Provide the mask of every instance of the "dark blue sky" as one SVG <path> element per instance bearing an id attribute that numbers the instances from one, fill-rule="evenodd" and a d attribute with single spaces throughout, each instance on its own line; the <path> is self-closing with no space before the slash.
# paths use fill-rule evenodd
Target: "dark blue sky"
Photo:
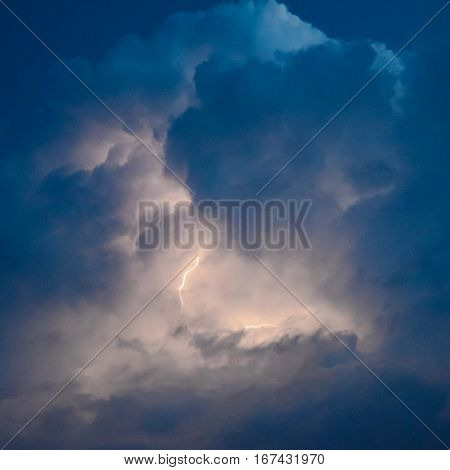
<path id="1" fill-rule="evenodd" d="M 7 1 L 8 5 L 138 133 L 153 145 L 194 190 L 197 198 L 252 197 L 283 163 L 441 7 L 445 1 L 285 1 L 286 9 L 272 0 L 223 3 L 203 0 L 149 1 Z M 262 197 L 314 201 L 307 228 L 314 249 L 309 253 L 267 255 L 269 264 L 317 309 L 444 442 L 450 443 L 450 305 L 449 132 L 449 11 L 444 11 L 267 190 Z M 100 344 L 105 333 L 146 297 L 146 285 L 155 288 L 163 282 L 166 264 L 174 270 L 182 263 L 176 255 L 145 255 L 134 252 L 134 213 L 137 199 L 177 199 L 188 196 L 57 61 L 5 8 L 0 5 L 0 149 L 0 207 L 2 211 L 0 287 L 1 354 L 0 395 L 1 439 L 6 440 Z M 258 278 L 244 274 L 245 285 L 238 281 L 220 306 L 221 293 L 211 291 L 193 314 L 200 330 L 189 340 L 179 334 L 172 299 L 165 299 L 147 333 L 133 332 L 102 363 L 10 446 L 20 448 L 238 448 L 442 448 L 441 443 L 323 330 L 299 327 L 252 347 L 244 346 L 245 333 L 230 326 L 227 318 L 252 310 L 245 301 L 269 295 L 274 322 L 291 308 Z M 248 257 L 238 255 L 217 270 L 247 272 Z M 205 275 L 203 286 L 216 277 Z"/>
<path id="2" fill-rule="evenodd" d="M 160 2 L 136 0 L 130 4 L 120 1 L 86 1 L 72 2 L 44 1 L 31 4 L 27 1 L 11 0 L 8 4 L 29 26 L 63 58 L 82 56 L 92 60 L 100 59 L 123 35 L 132 34 L 148 37 L 169 15 L 182 11 L 195 11 L 219 3 L 211 0 L 176 0 L 169 2 Z M 356 0 L 345 0 L 335 3 L 324 0 L 291 1 L 285 2 L 291 12 L 310 22 L 331 36 L 349 40 L 365 37 L 384 42 L 392 49 L 398 49 L 444 2 L 438 0 L 409 2 L 405 0 L 395 1 L 360 2 Z M 54 60 L 11 15 L 3 10 L 0 20 L 2 33 L 5 38 L 0 47 L 4 73 L 1 77 L 1 87 L 2 107 L 7 114 L 18 112 L 25 106 L 38 99 L 45 82 L 42 72 L 54 65 Z M 427 37 L 421 37 L 421 44 L 414 44 L 414 48 L 423 47 Z M 11 93 L 12 88 L 19 88 L 22 93 Z"/>

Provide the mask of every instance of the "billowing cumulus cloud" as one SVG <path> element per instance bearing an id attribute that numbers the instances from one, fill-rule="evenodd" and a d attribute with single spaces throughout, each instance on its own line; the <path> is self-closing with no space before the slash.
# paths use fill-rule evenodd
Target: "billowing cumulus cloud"
<path id="1" fill-rule="evenodd" d="M 80 58 L 67 61 L 196 192 L 193 197 L 112 117 L 63 72 L 55 70 L 50 73 L 55 86 L 48 92 L 51 113 L 43 126 L 45 139 L 14 165 L 14 154 L 5 157 L 4 168 L 13 168 L 3 178 L 14 222 L 3 232 L 4 272 L 0 275 L 6 339 L 2 351 L 9 370 L 0 403 L 1 437 L 6 440 L 195 254 L 201 258 L 196 270 L 190 272 L 183 293 L 183 309 L 178 294 L 180 277 L 12 445 L 17 447 L 150 448 L 197 447 L 437 447 L 440 444 L 303 308 L 248 253 L 192 251 L 141 252 L 135 249 L 137 200 L 181 201 L 201 198 L 252 197 L 283 163 L 394 53 L 384 44 L 363 38 L 347 41 L 332 38 L 272 0 L 222 4 L 197 12 L 172 15 L 148 38 L 128 35 L 96 62 Z M 444 219 L 443 185 L 430 188 L 430 178 L 442 182 L 442 173 L 426 164 L 425 151 L 447 166 L 439 139 L 423 148 L 426 133 L 421 114 L 437 96 L 421 101 L 415 96 L 427 79 L 412 55 L 397 60 L 263 193 L 263 197 L 313 199 L 306 227 L 313 249 L 310 251 L 260 253 L 261 257 L 328 326 L 365 360 L 444 438 L 448 435 L 448 368 L 445 368 L 448 331 L 448 224 Z M 424 129 L 424 134 L 411 137 L 409 127 Z M 383 427 L 388 426 L 394 437 L 387 442 Z"/>

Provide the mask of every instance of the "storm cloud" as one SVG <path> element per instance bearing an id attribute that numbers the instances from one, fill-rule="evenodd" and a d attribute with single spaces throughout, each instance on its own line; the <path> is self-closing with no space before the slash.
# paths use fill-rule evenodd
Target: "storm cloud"
<path id="1" fill-rule="evenodd" d="M 274 173 L 394 54 L 388 44 L 367 37 L 339 38 L 304 20 L 273 0 L 214 4 L 202 10 L 173 14 L 145 36 L 130 33 L 98 57 L 68 57 L 64 59 L 196 193 L 192 195 L 63 69 L 50 66 L 41 105 L 33 110 L 41 117 L 23 146 L 4 138 L 1 181 L 3 221 L 1 235 L 0 305 L 2 314 L 1 438 L 5 441 L 196 253 L 201 259 L 184 292 L 185 310 L 180 310 L 177 280 L 40 416 L 10 446 L 15 448 L 437 448 L 442 445 L 325 329 L 245 252 L 140 252 L 137 248 L 136 208 L 138 200 L 172 201 L 253 197 Z M 447 49 L 440 22 L 433 37 L 423 38 L 435 51 L 418 47 L 397 58 L 260 196 L 314 201 L 306 223 L 312 251 L 260 252 L 262 260 L 446 442 L 450 439 L 449 354 L 449 301 L 448 134 L 445 126 L 447 90 L 443 78 Z M 14 129 L 14 119 L 3 127 Z"/>

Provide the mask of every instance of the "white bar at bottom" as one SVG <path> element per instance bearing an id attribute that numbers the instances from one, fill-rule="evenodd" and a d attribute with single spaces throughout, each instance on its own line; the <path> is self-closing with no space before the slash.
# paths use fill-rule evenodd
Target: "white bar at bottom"
<path id="1" fill-rule="evenodd" d="M 104 451 L 88 450 L 5 450 L 0 452 L 0 468 L 11 470 L 33 469 L 58 470 L 62 468 L 66 470 L 93 469 L 115 469 L 152 467 L 161 469 L 182 468 L 186 469 L 199 468 L 260 469 L 319 468 L 349 470 L 354 469 L 377 470 L 385 468 L 394 469 L 450 469 L 450 452 L 443 450 L 425 451 L 421 450 L 359 451 L 344 450 L 322 451 L 217 451 L 213 450 L 141 451 L 110 450 Z"/>

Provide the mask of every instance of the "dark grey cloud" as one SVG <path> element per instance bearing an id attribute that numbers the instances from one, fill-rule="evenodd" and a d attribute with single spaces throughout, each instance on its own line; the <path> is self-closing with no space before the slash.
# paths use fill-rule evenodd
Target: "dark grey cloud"
<path id="1" fill-rule="evenodd" d="M 214 59 L 198 67 L 195 78 L 199 105 L 188 110 L 175 122 L 170 131 L 167 148 L 169 162 L 182 167 L 188 165 L 188 181 L 199 191 L 199 197 L 252 196 L 315 132 L 373 73 L 373 66 L 378 62 L 378 54 L 370 42 L 344 44 L 329 42 L 303 51 L 279 54 L 277 62 L 253 60 L 224 72 Z M 365 171 L 375 178 L 370 166 L 384 169 L 384 173 L 379 175 L 375 188 L 360 181 L 364 192 L 385 187 L 394 177 L 397 161 L 391 136 L 394 116 L 391 101 L 399 76 L 388 71 L 331 127 L 273 185 L 269 194 L 277 194 L 292 179 L 297 179 L 297 184 L 289 184 L 300 191 L 318 183 L 320 175 L 330 166 L 336 180 L 341 176 L 335 173 L 340 169 L 342 176 L 353 187 L 352 173 Z"/>
<path id="2" fill-rule="evenodd" d="M 142 393 L 139 389 L 105 399 L 97 399 L 84 394 L 72 394 L 66 406 L 54 406 L 13 444 L 14 448 L 65 448 L 70 441 L 72 448 L 118 448 L 122 449 L 151 448 L 165 449 L 178 448 L 357 448 L 436 448 L 435 440 L 410 413 L 398 403 L 392 395 L 349 355 L 335 339 L 324 334 L 308 338 L 284 338 L 277 342 L 252 350 L 242 351 L 231 341 L 227 345 L 221 340 L 223 354 L 232 354 L 235 360 L 229 372 L 243 378 L 232 383 L 222 371 L 203 370 L 195 377 L 159 392 Z M 450 430 L 444 426 L 440 411 L 445 401 L 445 390 L 422 383 L 403 370 L 382 369 L 378 371 L 445 439 Z M 205 380 L 214 385 L 213 393 L 204 394 L 200 383 Z M 351 337 L 343 335 L 344 340 L 356 347 Z M 290 380 L 281 380 L 280 373 L 289 375 Z M 340 358 L 331 365 L 328 361 L 328 357 Z"/>

